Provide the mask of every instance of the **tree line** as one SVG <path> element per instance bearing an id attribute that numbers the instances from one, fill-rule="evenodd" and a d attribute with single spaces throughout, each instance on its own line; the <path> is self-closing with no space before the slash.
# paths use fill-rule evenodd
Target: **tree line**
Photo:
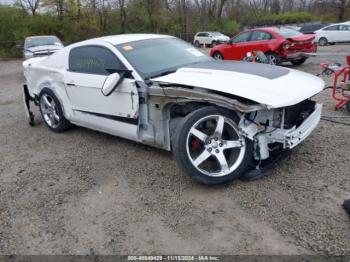
<path id="1" fill-rule="evenodd" d="M 66 44 L 84 39 L 102 35 L 125 33 L 145 32 L 164 33 L 179 36 L 190 42 L 195 32 L 204 30 L 219 31 L 229 35 L 233 35 L 244 27 L 280 24 L 300 24 L 313 21 L 335 22 L 349 20 L 350 0 L 16 0 L 15 6 L 0 6 L 0 56 L 12 55 L 18 55 L 18 51 L 13 47 L 18 43 L 22 42 L 25 37 L 29 35 L 51 34 L 58 35 Z"/>

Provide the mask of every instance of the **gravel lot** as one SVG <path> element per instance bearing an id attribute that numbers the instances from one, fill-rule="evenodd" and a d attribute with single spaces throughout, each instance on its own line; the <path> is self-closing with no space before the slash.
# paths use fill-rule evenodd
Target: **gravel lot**
<path id="1" fill-rule="evenodd" d="M 350 176 L 349 171 L 350 151 L 349 126 L 322 121 L 318 128 L 306 142 L 296 148 L 291 156 L 285 160 L 268 176 L 261 180 L 248 183 L 237 181 L 221 187 L 205 187 L 194 182 L 177 168 L 170 153 L 126 140 L 78 127 L 74 127 L 64 134 L 56 134 L 49 131 L 41 121 L 40 116 L 36 113 L 38 124 L 32 128 L 27 125 L 21 99 L 21 86 L 22 82 L 21 61 L 0 61 L 0 254 L 194 254 L 350 254 L 350 219 L 341 206 L 345 198 L 350 198 Z M 319 48 L 319 56 L 308 60 L 305 65 L 295 68 L 315 74 L 320 72 L 319 63 L 326 60 L 345 62 L 345 52 L 349 52 L 350 45 Z M 326 90 L 316 98 L 324 104 L 324 116 L 350 116 L 345 110 L 333 111 L 334 102 L 330 98 L 330 90 Z"/>

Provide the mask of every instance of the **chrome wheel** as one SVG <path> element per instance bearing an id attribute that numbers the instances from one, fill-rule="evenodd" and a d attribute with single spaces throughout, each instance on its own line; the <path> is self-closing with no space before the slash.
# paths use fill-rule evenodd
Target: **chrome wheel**
<path id="1" fill-rule="evenodd" d="M 277 59 L 273 54 L 269 54 L 267 57 L 270 64 L 273 65 L 277 65 Z"/>
<path id="2" fill-rule="evenodd" d="M 58 110 L 56 104 L 54 100 L 51 96 L 47 94 L 43 94 L 40 99 L 40 107 L 44 120 L 49 127 L 53 128 L 57 128 L 59 125 L 60 118 L 58 112 Z"/>
<path id="3" fill-rule="evenodd" d="M 245 138 L 240 134 L 236 123 L 231 119 L 221 115 L 212 115 L 201 118 L 193 125 L 188 134 L 186 140 L 186 149 L 188 158 L 193 166 L 200 172 L 205 175 L 212 177 L 221 177 L 230 174 L 240 166 L 245 156 L 246 147 Z"/>
<path id="4" fill-rule="evenodd" d="M 213 57 L 215 60 L 223 60 L 223 58 L 221 54 L 217 52 L 217 53 L 214 54 Z"/>
<path id="5" fill-rule="evenodd" d="M 323 38 L 319 39 L 319 45 L 322 46 L 326 46 L 328 44 L 328 40 L 326 38 L 322 37 Z"/>

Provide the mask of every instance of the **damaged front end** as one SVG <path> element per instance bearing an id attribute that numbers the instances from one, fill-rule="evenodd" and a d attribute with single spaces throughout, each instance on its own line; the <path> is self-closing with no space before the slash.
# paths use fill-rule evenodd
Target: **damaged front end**
<path id="1" fill-rule="evenodd" d="M 289 150 L 295 147 L 307 138 L 316 127 L 321 119 L 322 105 L 308 99 L 301 102 L 295 105 L 281 108 L 266 110 L 262 110 L 247 114 L 242 118 L 239 126 L 243 133 L 254 141 L 254 158 L 251 170 L 243 177 L 247 180 L 251 180 L 256 179 L 263 175 L 264 171 L 268 170 L 275 166 L 276 162 L 285 156 Z"/>

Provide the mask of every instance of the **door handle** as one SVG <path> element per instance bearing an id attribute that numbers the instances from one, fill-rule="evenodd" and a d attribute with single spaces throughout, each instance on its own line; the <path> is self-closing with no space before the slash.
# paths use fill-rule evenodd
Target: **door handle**
<path id="1" fill-rule="evenodd" d="M 74 82 L 70 82 L 65 84 L 68 86 L 76 86 Z"/>

